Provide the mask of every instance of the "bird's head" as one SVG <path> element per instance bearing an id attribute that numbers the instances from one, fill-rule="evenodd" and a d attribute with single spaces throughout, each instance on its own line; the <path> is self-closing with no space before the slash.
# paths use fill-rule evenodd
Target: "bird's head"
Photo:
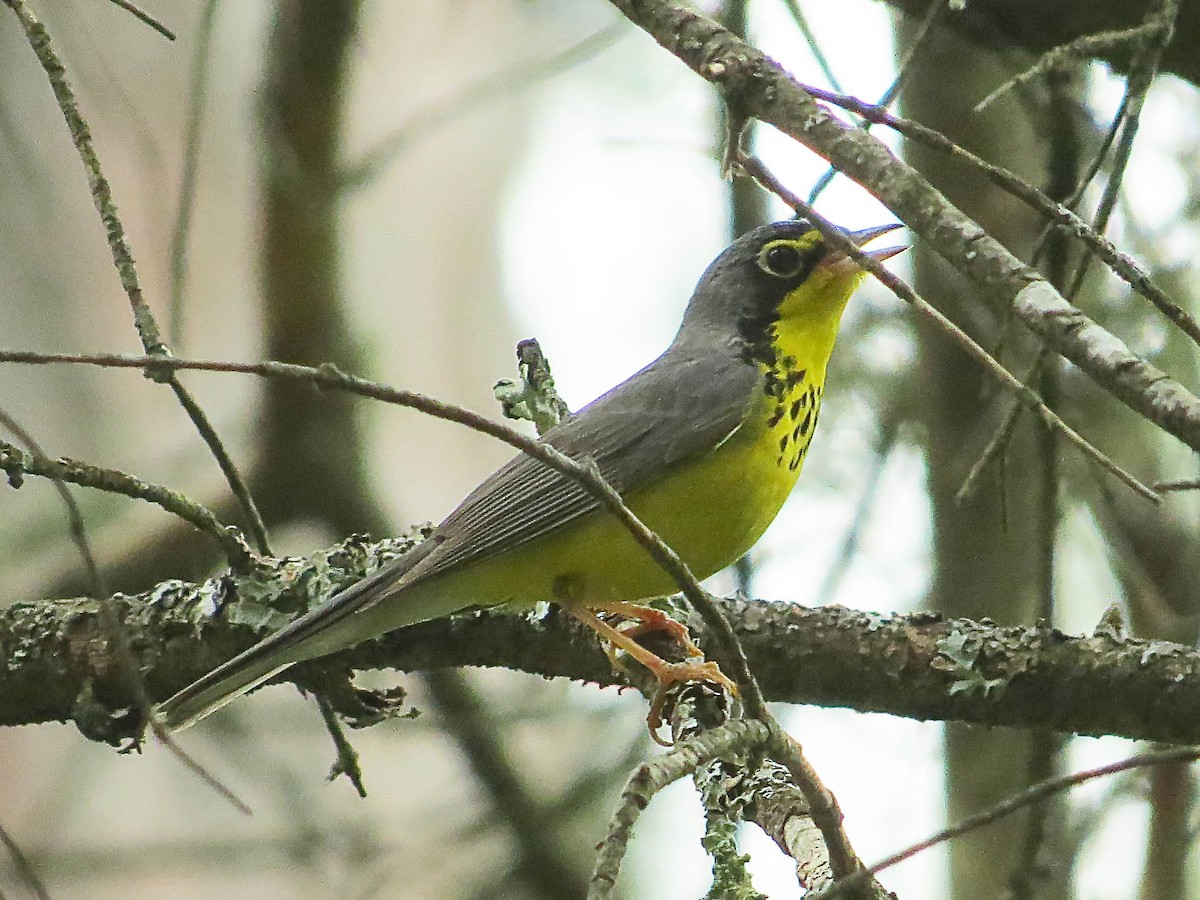
<path id="1" fill-rule="evenodd" d="M 677 341 L 727 339 L 738 342 L 748 357 L 768 365 L 774 361 L 776 336 L 782 331 L 811 331 L 814 336 L 829 334 L 829 345 L 850 296 L 866 274 L 852 258 L 829 245 L 819 231 L 805 220 L 789 220 L 756 228 L 736 240 L 705 271 L 688 306 Z M 858 246 L 902 226 L 894 224 L 845 233 Z M 873 258 L 883 260 L 903 250 L 901 246 L 868 252 Z"/>

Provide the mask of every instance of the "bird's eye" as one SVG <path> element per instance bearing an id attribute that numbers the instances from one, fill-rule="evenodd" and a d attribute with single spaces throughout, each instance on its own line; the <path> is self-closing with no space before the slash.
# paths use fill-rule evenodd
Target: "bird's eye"
<path id="1" fill-rule="evenodd" d="M 777 242 L 768 245 L 761 250 L 758 257 L 758 265 L 762 270 L 771 275 L 782 278 L 790 278 L 796 276 L 801 270 L 804 264 L 804 257 L 793 244 L 782 242 Z"/>

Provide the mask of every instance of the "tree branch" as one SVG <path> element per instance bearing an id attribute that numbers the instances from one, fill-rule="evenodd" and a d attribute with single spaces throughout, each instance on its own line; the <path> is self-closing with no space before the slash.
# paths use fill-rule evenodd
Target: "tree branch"
<path id="1" fill-rule="evenodd" d="M 1119 639 L 1111 635 L 1073 636 L 1042 626 L 1000 628 L 986 621 L 948 620 L 926 613 L 890 617 L 833 607 L 814 609 L 760 601 L 722 600 L 719 607 L 729 617 L 768 699 L 885 713 L 912 718 L 1053 729 L 1170 742 L 1200 743 L 1200 652 L 1176 643 Z M 100 609 L 107 602 L 119 613 L 151 699 L 165 697 L 412 545 L 412 537 L 371 544 L 355 537 L 306 559 L 267 560 L 249 576 L 226 575 L 198 584 L 170 580 L 143 594 L 14 603 L 0 612 L 0 726 L 74 720 L 86 726 L 85 734 L 116 742 L 125 737 L 121 711 L 131 703 L 103 650 L 92 643 L 100 631 Z M 455 666 L 493 666 L 605 685 L 619 683 L 598 643 L 566 617 L 553 613 L 534 618 L 488 612 L 435 621 L 407 628 L 330 657 L 330 665 L 358 669 L 430 670 Z M 303 666 L 281 678 L 305 681 Z"/>
<path id="2" fill-rule="evenodd" d="M 873 136 L 838 119 L 769 58 L 687 4 L 670 0 L 611 0 L 616 7 L 702 77 L 719 87 L 726 102 L 740 114 L 766 121 L 836 166 L 874 195 L 977 288 L 981 297 L 1010 307 L 1013 315 L 1122 403 L 1194 449 L 1200 450 L 1200 400 L 1172 377 L 1132 353 L 1124 343 L 1063 298 L 1039 272 L 1020 260 Z"/>
<path id="3" fill-rule="evenodd" d="M 1034 0 L 972 0 L 944 18 L 948 25 L 976 42 L 999 49 L 1023 49 L 1039 53 L 1095 35 L 1135 28 L 1141 24 L 1147 4 L 1116 0 L 1060 0 L 1050 4 Z M 1162 70 L 1200 85 L 1200 55 L 1194 51 L 1200 41 L 1200 4 L 1183 3 L 1176 27 L 1176 39 L 1165 51 Z M 1121 72 L 1128 71 L 1134 51 L 1128 44 L 1096 42 L 1087 55 L 1108 63 Z M 888 4 L 916 17 L 924 15 L 930 3 L 946 0 L 884 0 Z"/>

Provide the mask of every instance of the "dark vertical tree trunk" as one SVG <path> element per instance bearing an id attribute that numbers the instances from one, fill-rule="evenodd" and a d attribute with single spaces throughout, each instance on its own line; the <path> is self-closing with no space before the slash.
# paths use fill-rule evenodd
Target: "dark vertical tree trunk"
<path id="1" fill-rule="evenodd" d="M 933 535 L 934 569 L 931 605 L 951 617 L 991 618 L 1004 623 L 1028 622 L 1035 613 L 1039 584 L 1036 561 L 1039 461 L 1028 416 L 1014 434 L 1003 464 L 1003 480 L 993 467 L 971 499 L 958 503 L 956 493 L 1000 421 L 1009 401 L 999 397 L 984 371 L 943 335 L 923 327 L 919 332 L 921 374 L 925 388 L 919 413 L 924 429 Z M 960 38 L 945 36 L 930 41 L 914 66 L 902 101 L 905 114 L 949 135 L 954 140 L 1041 183 L 1043 151 L 1020 100 L 1011 96 L 979 115 L 971 107 L 1008 76 L 988 52 L 964 46 Z M 1031 743 L 1028 734 L 951 725 L 945 730 L 947 815 L 953 822 L 1001 800 L 1024 784 Z M 1013 250 L 1028 250 L 1036 221 L 1011 198 L 942 156 L 909 144 L 905 154 L 940 190 Z M 952 896 L 958 900 L 1000 900 L 1004 895 L 1023 829 L 1023 817 L 1016 816 L 955 841 L 950 847 Z M 918 244 L 914 257 L 916 289 L 988 347 L 994 348 L 1005 334 L 1005 361 L 1028 360 L 1020 327 L 988 318 L 963 281 Z M 1015 362 L 1018 373 L 1028 363 Z"/>
<path id="2" fill-rule="evenodd" d="M 346 319 L 346 307 L 341 298 L 339 231 L 339 167 L 348 55 L 357 28 L 360 0 L 283 0 L 278 5 L 268 47 L 268 68 L 263 105 L 263 246 L 262 265 L 265 357 L 306 364 L 334 363 L 348 370 L 360 370 L 359 356 Z M 382 528 L 381 517 L 365 499 L 367 479 L 355 402 L 346 396 L 319 395 L 306 385 L 280 380 L 264 384 L 264 429 L 258 486 L 260 501 L 272 521 L 316 521 L 337 535 Z"/>

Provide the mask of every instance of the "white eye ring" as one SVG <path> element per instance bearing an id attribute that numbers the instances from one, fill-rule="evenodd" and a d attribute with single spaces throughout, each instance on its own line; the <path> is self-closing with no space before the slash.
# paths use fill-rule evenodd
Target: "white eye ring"
<path id="1" fill-rule="evenodd" d="M 764 246 L 759 252 L 757 259 L 758 267 L 768 274 L 780 278 L 792 278 L 799 274 L 805 265 L 805 255 L 791 241 L 774 241 Z"/>

